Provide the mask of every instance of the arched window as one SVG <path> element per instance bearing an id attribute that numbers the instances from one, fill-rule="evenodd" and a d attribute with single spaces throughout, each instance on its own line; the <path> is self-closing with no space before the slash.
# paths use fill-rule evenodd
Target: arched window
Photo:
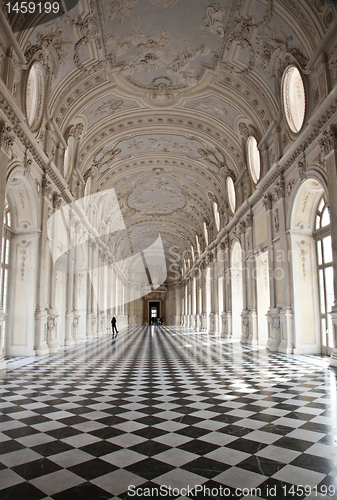
<path id="1" fill-rule="evenodd" d="M 213 211 L 216 228 L 219 233 L 220 227 L 220 216 L 218 210 L 218 206 L 216 201 L 214 201 L 213 204 Z"/>
<path id="2" fill-rule="evenodd" d="M 9 267 L 9 263 L 10 241 L 12 235 L 11 226 L 11 216 L 9 206 L 7 198 L 5 202 L 4 219 L 4 224 L 3 233 L 1 254 L 0 285 L 0 304 L 2 307 L 5 314 L 7 311 L 8 283 Z M 2 330 L 2 337 L 0 343 L 0 347 L 2 348 L 4 344 L 6 321 L 5 319 Z"/>
<path id="3" fill-rule="evenodd" d="M 204 235 L 206 246 L 208 246 L 209 242 L 208 235 L 208 231 L 206 222 L 204 221 L 203 223 Z"/>
<path id="4" fill-rule="evenodd" d="M 330 315 L 331 309 L 334 301 L 333 280 L 332 253 L 330 230 L 330 217 L 328 207 L 324 195 L 318 206 L 313 236 L 316 241 L 317 251 L 318 276 L 320 300 L 321 325 L 322 341 L 322 350 L 323 354 L 330 354 L 333 347 L 333 336 L 332 321 Z"/>
<path id="5" fill-rule="evenodd" d="M 253 136 L 249 136 L 247 142 L 247 155 L 249 171 L 254 184 L 257 184 L 260 178 L 260 153 L 257 146 L 257 139 Z"/>
<path id="6" fill-rule="evenodd" d="M 287 124 L 293 133 L 298 133 L 301 129 L 303 125 L 305 114 L 305 90 L 302 77 L 297 67 L 295 66 L 289 66 L 284 72 L 282 79 L 282 96 L 283 108 Z"/>

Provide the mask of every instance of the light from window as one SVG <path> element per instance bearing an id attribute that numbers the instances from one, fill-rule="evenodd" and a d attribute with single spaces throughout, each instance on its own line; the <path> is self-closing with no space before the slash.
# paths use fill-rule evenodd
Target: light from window
<path id="1" fill-rule="evenodd" d="M 216 228 L 218 232 L 220 229 L 220 216 L 218 210 L 218 206 L 216 202 L 214 200 L 213 205 L 213 210 L 215 222 Z"/>
<path id="2" fill-rule="evenodd" d="M 226 180 L 227 186 L 227 192 L 229 205 L 232 212 L 233 214 L 235 211 L 236 205 L 236 201 L 235 188 L 233 180 L 231 177 L 227 177 L 227 182 Z"/>
<path id="3" fill-rule="evenodd" d="M 44 101 L 45 97 L 45 83 L 43 66 L 36 60 L 31 66 L 28 73 L 26 87 L 25 104 L 27 121 L 29 126 L 33 132 L 37 131 L 40 126 L 43 114 Z"/>
<path id="4" fill-rule="evenodd" d="M 303 125 L 305 113 L 305 91 L 302 77 L 296 66 L 290 66 L 285 70 L 282 81 L 283 107 L 286 120 L 290 130 L 294 133 L 298 133 L 301 129 Z"/>
<path id="5" fill-rule="evenodd" d="M 251 176 L 254 183 L 256 185 L 260 178 L 260 153 L 257 146 L 257 139 L 253 136 L 249 136 L 247 143 L 247 151 L 248 165 Z"/>

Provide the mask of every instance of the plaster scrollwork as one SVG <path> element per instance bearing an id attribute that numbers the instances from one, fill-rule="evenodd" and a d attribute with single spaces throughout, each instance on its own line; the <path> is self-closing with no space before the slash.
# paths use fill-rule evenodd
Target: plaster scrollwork
<path id="1" fill-rule="evenodd" d="M 227 160 L 224 154 L 218 147 L 214 148 L 204 145 L 204 147 L 198 149 L 198 153 L 200 154 L 202 159 L 206 161 L 210 167 L 213 172 L 222 174 L 224 177 L 231 176 L 235 183 L 236 177 L 233 171 L 229 168 L 227 164 Z"/>
<path id="2" fill-rule="evenodd" d="M 225 10 L 221 8 L 218 4 L 215 3 L 206 8 L 206 13 L 205 20 L 203 30 L 205 32 L 209 31 L 210 33 L 224 37 L 225 31 L 224 22 L 223 24 L 223 19 L 225 15 Z"/>
<path id="3" fill-rule="evenodd" d="M 48 315 L 47 320 L 47 329 L 49 336 L 56 327 L 57 320 L 58 316 L 50 315 Z"/>
<path id="4" fill-rule="evenodd" d="M 111 0 L 108 5 L 107 11 L 110 19 L 118 19 L 122 24 L 124 20 L 132 11 L 133 6 L 139 1 L 137 0 Z"/>
<path id="5" fill-rule="evenodd" d="M 263 205 L 266 211 L 268 211 L 272 209 L 272 196 L 270 194 L 266 194 L 268 195 L 265 195 L 262 202 L 263 202 Z"/>
<path id="6" fill-rule="evenodd" d="M 279 210 L 277 207 L 275 210 L 274 218 L 274 222 L 275 232 L 278 233 L 279 231 L 280 225 Z"/>
<path id="7" fill-rule="evenodd" d="M 20 250 L 21 257 L 20 270 L 21 281 L 23 281 L 25 276 L 26 263 L 27 257 L 27 253 L 25 249 L 21 249 L 23 250 Z"/>
<path id="8" fill-rule="evenodd" d="M 98 107 L 94 112 L 94 116 L 98 117 L 107 114 L 111 115 L 116 111 L 117 111 L 122 108 L 123 104 L 124 106 L 124 101 L 120 99 L 110 99 L 110 100 Z"/>
<path id="9" fill-rule="evenodd" d="M 247 213 L 246 222 L 246 227 L 248 228 L 252 228 L 253 226 L 254 220 L 254 216 L 252 211 L 250 210 L 248 214 Z"/>
<path id="10" fill-rule="evenodd" d="M 150 103 L 151 104 L 158 107 L 163 107 L 171 105 L 175 100 L 176 98 L 170 87 L 171 87 L 171 83 L 166 83 L 162 82 L 158 83 L 155 83 L 157 79 L 154 79 L 151 85 L 153 89 L 151 93 L 149 94 L 147 98 Z"/>
<path id="11" fill-rule="evenodd" d="M 32 159 L 29 157 L 27 149 L 25 150 L 24 159 L 24 175 L 25 177 L 29 177 L 31 171 L 32 165 Z"/>
<path id="12" fill-rule="evenodd" d="M 84 125 L 81 123 L 80 123 L 76 125 L 72 126 L 69 132 L 69 136 L 71 136 L 75 138 L 75 140 L 79 141 L 81 139 L 82 133 L 83 135 Z"/>
<path id="13" fill-rule="evenodd" d="M 335 127 L 330 127 L 329 129 L 324 131 L 323 133 L 323 137 L 319 142 L 322 151 L 325 157 L 332 151 L 337 149 L 337 128 Z"/>
<path id="14" fill-rule="evenodd" d="M 274 313 L 268 312 L 267 317 L 267 319 L 271 326 L 278 332 L 280 332 L 280 316 L 278 313 Z"/>
<path id="15" fill-rule="evenodd" d="M 276 185 L 274 191 L 274 201 L 277 201 L 281 199 L 281 198 L 285 198 L 285 183 L 283 173 L 281 173 L 279 178 L 276 183 Z"/>
<path id="16" fill-rule="evenodd" d="M 15 139 L 14 134 L 13 136 L 11 127 L 4 123 L 0 126 L 0 145 L 4 150 L 7 154 L 8 153 L 10 148 L 13 146 Z"/>
<path id="17" fill-rule="evenodd" d="M 79 320 L 80 316 L 78 315 L 74 315 L 73 320 L 73 328 L 76 329 L 79 323 Z"/>
<path id="18" fill-rule="evenodd" d="M 247 140 L 250 135 L 255 135 L 255 131 L 254 130 L 251 126 L 247 126 L 245 123 L 241 122 L 238 126 L 238 129 L 241 135 L 244 140 Z"/>
<path id="19" fill-rule="evenodd" d="M 287 192 L 288 196 L 290 196 L 296 181 L 296 178 L 293 178 L 292 180 L 288 182 L 287 187 Z"/>

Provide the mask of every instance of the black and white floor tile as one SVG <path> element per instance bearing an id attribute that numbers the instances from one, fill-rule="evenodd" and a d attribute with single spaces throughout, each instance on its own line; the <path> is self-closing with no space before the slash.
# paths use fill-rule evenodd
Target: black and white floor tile
<path id="1" fill-rule="evenodd" d="M 337 498 L 337 435 L 336 372 L 321 358 L 317 364 L 313 358 L 285 356 L 261 349 L 179 328 L 163 327 L 134 327 L 121 332 L 115 342 L 106 336 L 42 359 L 30 358 L 28 364 L 17 364 L 0 377 L 0 499 L 13 500 L 86 500 L 142 498 L 246 498 L 278 499 Z"/>

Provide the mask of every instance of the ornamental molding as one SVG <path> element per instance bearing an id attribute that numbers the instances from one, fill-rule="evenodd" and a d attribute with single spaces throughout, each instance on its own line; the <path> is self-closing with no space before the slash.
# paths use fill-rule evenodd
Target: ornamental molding
<path id="1" fill-rule="evenodd" d="M 12 131 L 11 127 L 4 123 L 3 122 L 0 126 L 0 147 L 3 148 L 6 153 L 8 153 L 10 148 L 14 145 L 15 137 L 12 133 Z"/>
<path id="2" fill-rule="evenodd" d="M 337 150 L 337 127 L 335 126 L 331 126 L 331 127 L 324 131 L 322 139 L 319 142 L 324 157 L 328 156 L 331 151 L 336 150 Z"/>

